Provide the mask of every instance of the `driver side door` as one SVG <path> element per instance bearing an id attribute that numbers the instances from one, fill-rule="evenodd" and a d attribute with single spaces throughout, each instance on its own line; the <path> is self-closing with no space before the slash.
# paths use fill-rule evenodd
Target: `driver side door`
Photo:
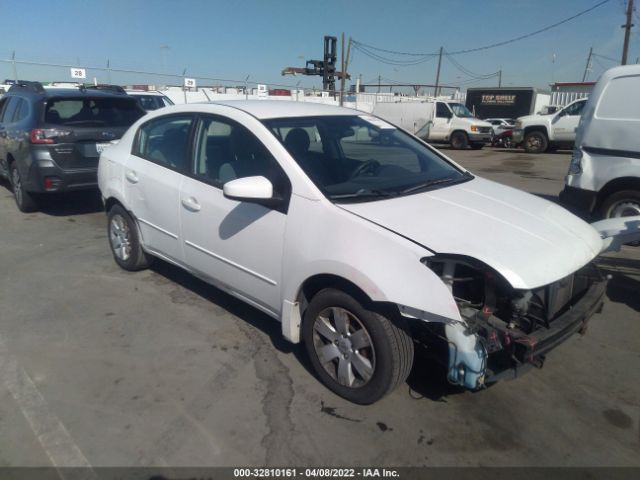
<path id="1" fill-rule="evenodd" d="M 444 102 L 436 102 L 433 123 L 430 128 L 429 135 L 429 140 L 447 140 L 450 131 L 451 121 L 453 116 L 452 112 Z"/>

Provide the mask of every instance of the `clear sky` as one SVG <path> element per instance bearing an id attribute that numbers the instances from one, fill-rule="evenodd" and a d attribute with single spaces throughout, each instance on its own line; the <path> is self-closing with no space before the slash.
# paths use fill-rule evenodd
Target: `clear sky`
<path id="1" fill-rule="evenodd" d="M 0 60 L 10 59 L 14 50 L 17 60 L 81 66 L 105 66 L 108 58 L 112 67 L 179 74 L 186 68 L 188 76 L 203 76 L 244 81 L 248 74 L 250 82 L 320 87 L 321 77 L 281 76 L 280 71 L 287 66 L 304 66 L 305 59 L 322 59 L 323 36 L 345 34 L 362 43 L 391 50 L 407 52 L 435 52 L 442 46 L 449 51 L 468 49 L 506 40 L 544 27 L 596 4 L 599 0 L 291 0 L 173 0 L 65 0 L 0 0 Z M 620 60 L 622 47 L 625 0 L 611 0 L 606 4 L 575 20 L 533 37 L 489 50 L 454 56 L 455 60 L 466 69 L 477 74 L 487 74 L 502 69 L 502 85 L 546 87 L 551 81 L 581 81 L 590 46 L 599 56 L 594 58 L 588 79 L 596 79 L 603 70 L 616 64 L 602 56 Z M 355 77 L 361 74 L 364 82 L 382 80 L 415 83 L 434 83 L 437 63 L 435 58 L 414 66 L 389 65 L 370 58 L 354 48 L 349 72 Z M 69 80 L 69 68 L 29 66 L 17 64 L 19 78 L 45 80 Z M 474 86 L 497 85 L 497 78 L 472 81 L 445 58 L 442 65 L 441 83 Z M 628 62 L 633 63 L 640 54 L 640 15 L 636 12 Z M 131 83 L 138 80 L 139 76 L 112 73 L 112 82 Z M 0 79 L 13 77 L 11 64 L 1 62 Z M 88 70 L 89 76 L 106 82 L 106 72 Z M 394 59 L 410 58 L 386 55 Z"/>

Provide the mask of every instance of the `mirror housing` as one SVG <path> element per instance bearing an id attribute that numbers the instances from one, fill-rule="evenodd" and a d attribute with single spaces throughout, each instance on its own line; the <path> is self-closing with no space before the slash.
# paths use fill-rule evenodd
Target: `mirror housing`
<path id="1" fill-rule="evenodd" d="M 225 197 L 237 200 L 251 201 L 252 200 L 265 200 L 273 198 L 273 186 L 269 180 L 262 176 L 254 176 L 235 179 L 227 182 L 223 186 L 223 192 Z"/>
<path id="2" fill-rule="evenodd" d="M 269 208 L 277 208 L 283 204 L 283 199 L 274 195 L 273 185 L 268 179 L 263 176 L 253 176 L 235 179 L 227 182 L 223 185 L 223 195 L 227 198 L 243 202 L 256 203 Z"/>

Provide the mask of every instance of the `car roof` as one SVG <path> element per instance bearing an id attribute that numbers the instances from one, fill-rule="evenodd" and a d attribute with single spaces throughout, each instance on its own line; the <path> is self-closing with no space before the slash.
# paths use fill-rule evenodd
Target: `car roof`
<path id="1" fill-rule="evenodd" d="M 37 92 L 27 88 L 14 90 L 12 90 L 7 94 L 14 95 L 29 95 L 48 98 L 59 97 L 85 97 L 94 98 L 99 97 L 122 98 L 126 98 L 126 95 L 107 90 L 71 88 L 66 88 L 54 87 L 52 88 L 45 88 L 44 91 Z"/>
<path id="2" fill-rule="evenodd" d="M 145 95 L 152 96 L 165 96 L 162 92 L 156 91 L 131 90 L 125 90 L 125 92 L 129 95 L 136 96 L 141 96 Z"/>
<path id="3" fill-rule="evenodd" d="M 223 105 L 241 110 L 259 119 L 313 116 L 346 115 L 362 115 L 363 112 L 341 107 L 316 103 L 285 100 L 280 101 L 272 100 L 230 100 L 228 101 L 220 101 L 198 104 L 206 111 L 206 105 Z"/>

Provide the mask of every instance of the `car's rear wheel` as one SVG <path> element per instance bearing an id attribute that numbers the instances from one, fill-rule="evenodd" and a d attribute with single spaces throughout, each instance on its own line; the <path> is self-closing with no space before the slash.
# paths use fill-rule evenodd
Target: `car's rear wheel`
<path id="1" fill-rule="evenodd" d="M 109 243 L 114 259 L 119 266 L 125 270 L 134 271 L 140 270 L 148 267 L 149 263 L 149 258 L 143 250 L 139 239 L 137 227 L 131 216 L 119 205 L 115 205 L 108 211 L 108 233 Z"/>
<path id="2" fill-rule="evenodd" d="M 622 190 L 614 193 L 608 196 L 603 202 L 599 210 L 600 218 L 613 218 L 640 215 L 640 192 L 632 190 Z"/>
<path id="3" fill-rule="evenodd" d="M 9 167 L 9 176 L 13 191 L 16 204 L 20 211 L 27 213 L 36 211 L 38 207 L 37 203 L 32 194 L 25 190 L 20 173 L 14 161 Z"/>
<path id="4" fill-rule="evenodd" d="M 538 131 L 534 131 L 529 133 L 525 135 L 523 143 L 524 144 L 524 148 L 527 153 L 542 153 L 546 151 L 548 147 L 548 140 L 546 136 L 543 132 Z"/>
<path id="5" fill-rule="evenodd" d="M 404 325 L 398 325 L 400 318 L 394 322 L 387 316 L 367 308 L 350 295 L 339 290 L 328 288 L 319 292 L 314 296 L 305 312 L 303 326 L 303 337 L 308 355 L 317 374 L 324 384 L 335 393 L 353 402 L 361 404 L 372 404 L 390 392 L 407 378 L 413 362 L 413 342 Z"/>

